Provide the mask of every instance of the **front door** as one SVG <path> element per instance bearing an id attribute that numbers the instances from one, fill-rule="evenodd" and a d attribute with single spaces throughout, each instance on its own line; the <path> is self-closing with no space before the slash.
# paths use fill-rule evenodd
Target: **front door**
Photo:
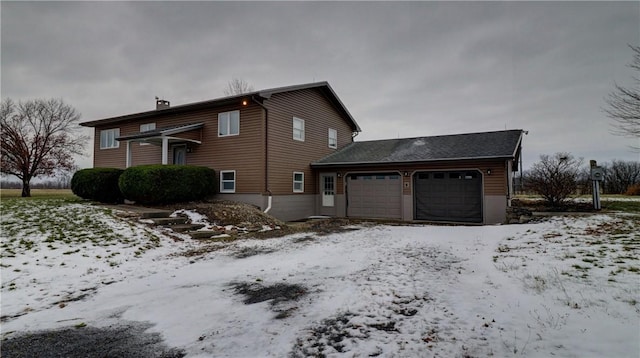
<path id="1" fill-rule="evenodd" d="M 185 165 L 186 163 L 186 154 L 187 150 L 186 149 L 186 145 L 180 145 L 178 146 L 174 146 L 173 149 L 173 164 L 181 165 Z"/>

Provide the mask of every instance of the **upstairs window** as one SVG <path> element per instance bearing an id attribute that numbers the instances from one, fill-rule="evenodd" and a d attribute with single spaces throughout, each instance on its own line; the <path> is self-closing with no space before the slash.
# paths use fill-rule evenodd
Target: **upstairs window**
<path id="1" fill-rule="evenodd" d="M 305 121 L 302 119 L 295 117 L 293 117 L 293 139 L 299 141 L 305 141 Z"/>
<path id="2" fill-rule="evenodd" d="M 293 175 L 293 192 L 296 193 L 300 193 L 304 192 L 304 173 L 302 172 L 294 172 Z"/>
<path id="3" fill-rule="evenodd" d="M 337 130 L 329 128 L 328 131 L 328 147 L 331 148 L 336 149 L 337 147 Z"/>
<path id="4" fill-rule="evenodd" d="M 140 132 L 144 132 L 151 131 L 156 129 L 156 124 L 154 123 L 147 123 L 145 124 L 141 124 L 140 127 Z"/>
<path id="5" fill-rule="evenodd" d="M 229 171 L 220 171 L 220 193 L 235 193 L 236 185 L 236 173 L 234 169 Z"/>
<path id="6" fill-rule="evenodd" d="M 118 128 L 103 130 L 100 133 L 100 149 L 106 149 L 119 148 L 119 142 L 115 139 L 120 136 L 120 129 Z"/>
<path id="7" fill-rule="evenodd" d="M 156 129 L 156 124 L 154 123 L 147 123 L 145 124 L 141 124 L 140 127 L 140 132 L 146 132 L 151 131 Z M 140 145 L 151 145 L 148 143 L 142 143 L 141 141 Z"/>
<path id="8" fill-rule="evenodd" d="M 240 118 L 240 113 L 237 109 L 236 111 L 224 112 L 218 114 L 218 129 L 219 137 L 239 135 L 239 129 L 240 125 L 239 122 Z"/>

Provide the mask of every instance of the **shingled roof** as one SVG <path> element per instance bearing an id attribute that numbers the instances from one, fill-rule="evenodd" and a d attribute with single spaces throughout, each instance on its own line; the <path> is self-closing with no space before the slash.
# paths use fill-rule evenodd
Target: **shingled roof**
<path id="1" fill-rule="evenodd" d="M 311 164 L 312 167 L 344 166 L 362 164 L 385 164 L 442 161 L 447 160 L 515 158 L 520 144 L 523 130 L 507 130 L 502 131 L 448 135 L 397 139 L 354 142 L 342 149 Z"/>
<path id="2" fill-rule="evenodd" d="M 339 112 L 346 117 L 354 132 L 360 132 L 361 130 L 355 120 L 329 84 L 327 81 L 317 82 L 283 87 L 273 88 L 220 98 L 204 101 L 170 107 L 131 114 L 83 122 L 79 125 L 89 127 L 93 127 L 110 124 L 110 125 L 137 119 L 150 118 L 162 115 L 182 113 L 205 108 L 211 108 L 240 103 L 239 102 L 244 99 L 263 100 L 268 100 L 272 95 L 282 93 L 310 89 L 315 89 L 322 93 L 325 97 L 334 107 Z"/>

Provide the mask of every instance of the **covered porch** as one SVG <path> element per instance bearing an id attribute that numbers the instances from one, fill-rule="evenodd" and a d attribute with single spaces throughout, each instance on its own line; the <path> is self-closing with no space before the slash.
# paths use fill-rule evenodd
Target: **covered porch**
<path id="1" fill-rule="evenodd" d="M 199 145 L 202 143 L 201 139 L 201 135 L 196 136 L 200 139 L 193 139 L 193 135 L 187 136 L 186 133 L 202 129 L 205 123 L 195 123 L 189 124 L 155 129 L 123 136 L 116 138 L 117 141 L 126 143 L 126 168 L 132 166 L 132 147 L 131 143 L 135 142 L 148 144 L 161 147 L 162 156 L 161 157 L 161 164 L 167 165 L 169 160 L 168 158 L 169 148 L 176 145 L 184 144 L 185 154 L 190 151 L 187 144 L 195 144 Z"/>

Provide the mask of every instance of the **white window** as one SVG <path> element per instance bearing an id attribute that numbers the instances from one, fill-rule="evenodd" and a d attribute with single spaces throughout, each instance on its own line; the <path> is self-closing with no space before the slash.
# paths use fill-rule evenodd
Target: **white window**
<path id="1" fill-rule="evenodd" d="M 304 192 L 304 173 L 302 172 L 294 172 L 293 175 L 293 192 L 300 193 Z"/>
<path id="2" fill-rule="evenodd" d="M 304 120 L 299 118 L 293 117 L 293 138 L 294 140 L 303 141 L 305 140 L 305 122 Z"/>
<path id="3" fill-rule="evenodd" d="M 240 117 L 240 113 L 237 109 L 236 111 L 224 112 L 218 114 L 218 129 L 219 137 L 239 135 L 239 131 L 240 123 L 239 125 Z"/>
<path id="4" fill-rule="evenodd" d="M 100 149 L 119 148 L 119 142 L 115 139 L 120 136 L 120 131 L 118 127 L 113 129 L 103 130 L 100 133 Z"/>
<path id="5" fill-rule="evenodd" d="M 155 130 L 156 126 L 156 124 L 154 123 L 148 123 L 144 124 L 141 124 L 140 127 L 140 132 L 145 132 L 153 130 Z"/>
<path id="6" fill-rule="evenodd" d="M 154 123 L 147 123 L 145 124 L 141 124 L 140 127 L 140 132 L 144 132 L 151 131 L 156 129 L 156 124 Z M 148 143 L 142 143 L 141 141 L 140 145 L 151 145 Z"/>
<path id="7" fill-rule="evenodd" d="M 235 193 L 236 185 L 235 178 L 236 180 L 236 173 L 234 169 L 229 171 L 220 171 L 220 193 Z"/>
<path id="8" fill-rule="evenodd" d="M 328 147 L 331 148 L 337 148 L 337 130 L 329 128 L 328 131 Z"/>

